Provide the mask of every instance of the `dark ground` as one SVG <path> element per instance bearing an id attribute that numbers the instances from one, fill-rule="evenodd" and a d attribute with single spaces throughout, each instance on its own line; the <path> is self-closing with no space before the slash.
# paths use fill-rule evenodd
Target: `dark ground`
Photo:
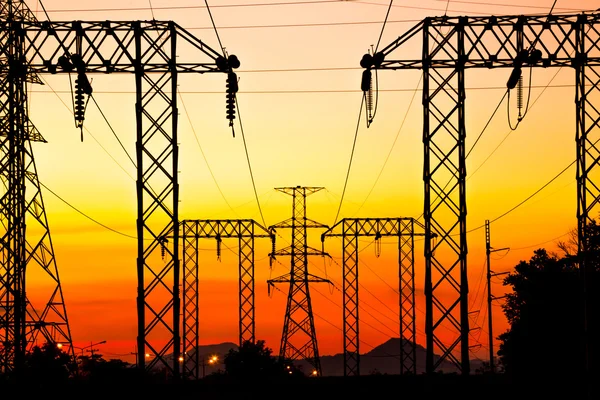
<path id="1" fill-rule="evenodd" d="M 78 399 L 101 398 L 109 400 L 124 399 L 241 399 L 245 400 L 286 399 L 330 399 L 334 400 L 357 399 L 373 400 L 382 398 L 399 399 L 476 399 L 480 400 L 501 399 L 586 399 L 585 392 L 577 380 L 546 379 L 540 378 L 535 380 L 511 381 L 502 375 L 477 375 L 465 376 L 455 375 L 417 376 L 370 375 L 358 377 L 332 377 L 310 378 L 286 382 L 277 382 L 265 380 L 250 382 L 186 382 L 166 384 L 137 384 L 133 382 L 71 383 L 66 385 L 38 387 L 33 382 L 19 386 L 0 385 L 0 393 L 2 397 L 8 394 L 23 394 L 25 398 Z"/>

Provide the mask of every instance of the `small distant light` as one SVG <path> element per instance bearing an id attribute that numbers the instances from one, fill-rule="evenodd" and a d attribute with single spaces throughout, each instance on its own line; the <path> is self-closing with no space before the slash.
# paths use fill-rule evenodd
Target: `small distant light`
<path id="1" fill-rule="evenodd" d="M 292 371 L 289 371 L 289 374 L 292 374 Z"/>
<path id="2" fill-rule="evenodd" d="M 313 370 L 312 375 L 315 376 L 318 374 L 316 370 Z"/>
<path id="3" fill-rule="evenodd" d="M 58 343 L 57 346 L 58 349 L 60 349 L 64 346 L 63 345 L 62 343 Z"/>
<path id="4" fill-rule="evenodd" d="M 183 362 L 184 361 L 184 357 L 182 356 L 179 357 L 179 362 Z"/>
<path id="5" fill-rule="evenodd" d="M 150 356 L 149 352 L 148 354 L 147 352 L 145 355 L 146 358 L 149 358 Z"/>
<path id="6" fill-rule="evenodd" d="M 289 370 L 291 368 L 288 364 L 287 369 Z"/>

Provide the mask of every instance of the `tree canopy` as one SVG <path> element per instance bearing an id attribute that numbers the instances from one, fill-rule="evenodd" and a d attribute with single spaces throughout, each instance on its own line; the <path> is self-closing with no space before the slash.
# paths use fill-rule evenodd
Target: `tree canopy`
<path id="1" fill-rule="evenodd" d="M 550 254 L 544 249 L 537 249 L 529 261 L 521 261 L 510 274 L 505 277 L 503 284 L 512 289 L 502 307 L 511 327 L 499 336 L 501 342 L 498 354 L 506 373 L 518 376 L 544 375 L 567 376 L 574 376 L 582 374 L 584 365 L 583 329 L 584 323 L 582 280 L 575 249 L 568 243 L 561 243 L 559 247 L 563 250 L 564 255 Z M 598 287 L 600 251 L 598 245 L 600 238 L 598 226 L 594 223 L 590 228 L 591 235 L 588 258 L 588 287 L 593 288 Z M 599 317 L 596 312 L 588 312 L 588 329 L 593 345 L 587 352 L 597 354 L 596 347 Z M 591 290 L 588 294 L 590 310 L 597 310 L 600 297 L 597 290 Z"/>
<path id="2" fill-rule="evenodd" d="M 253 380 L 266 378 L 273 379 L 286 379 L 292 377 L 303 376 L 303 374 L 295 367 L 291 361 L 281 359 L 272 355 L 272 350 L 266 346 L 264 340 L 259 340 L 255 343 L 248 341 L 243 343 L 238 350 L 232 349 L 226 355 L 224 359 L 225 369 L 225 375 L 233 379 Z"/>

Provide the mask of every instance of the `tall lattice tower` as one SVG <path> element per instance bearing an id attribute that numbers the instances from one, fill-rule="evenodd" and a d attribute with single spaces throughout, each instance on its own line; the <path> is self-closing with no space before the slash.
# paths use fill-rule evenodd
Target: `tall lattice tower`
<path id="1" fill-rule="evenodd" d="M 18 33 L 18 21 L 36 22 L 35 16 L 22 1 L 0 1 L 0 19 L 15 27 L 0 38 L 0 62 L 8 72 L 0 74 L 0 179 L 2 183 L 0 193 L 0 371 L 10 371 L 22 365 L 26 351 L 38 344 L 49 342 L 66 345 L 69 352 L 73 354 L 73 348 L 63 295 L 32 148 L 32 142 L 46 142 L 28 118 L 27 83 L 42 83 L 38 76 L 28 71 L 23 42 Z M 32 296 L 28 295 L 26 289 L 26 275 L 34 274 L 37 281 L 42 282 L 47 289 Z"/>
<path id="2" fill-rule="evenodd" d="M 308 273 L 308 256 L 317 255 L 322 256 L 327 254 L 307 245 L 307 228 L 328 228 L 328 226 L 306 218 L 306 197 L 323 189 L 322 187 L 296 187 L 274 188 L 281 192 L 292 196 L 293 200 L 292 218 L 271 226 L 270 229 L 291 228 L 292 232 L 292 244 L 288 247 L 272 252 L 272 256 L 291 255 L 291 268 L 290 273 L 268 281 L 269 285 L 277 283 L 289 283 L 289 289 L 280 350 L 280 357 L 292 360 L 306 360 L 314 369 L 312 373 L 321 376 L 321 369 L 309 287 L 309 283 L 322 282 L 330 283 L 329 280 Z"/>

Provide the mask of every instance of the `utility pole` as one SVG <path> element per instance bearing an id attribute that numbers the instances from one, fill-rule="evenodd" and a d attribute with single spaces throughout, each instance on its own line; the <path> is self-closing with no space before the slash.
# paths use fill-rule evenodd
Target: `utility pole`
<path id="1" fill-rule="evenodd" d="M 492 308 L 492 301 L 498 299 L 502 298 L 505 296 L 495 297 L 492 295 L 491 284 L 491 278 L 495 276 L 504 275 L 508 272 L 494 273 L 491 269 L 490 257 L 491 253 L 500 251 L 509 250 L 509 248 L 501 248 L 495 249 L 491 247 L 490 240 L 490 229 L 489 220 L 485 220 L 486 246 L 486 256 L 487 278 L 487 285 L 488 291 L 487 295 L 488 317 L 488 332 L 489 336 L 488 340 L 489 346 L 489 355 L 490 369 L 492 373 L 495 373 L 495 360 L 494 362 L 495 354 L 493 348 L 493 331 Z"/>
<path id="2" fill-rule="evenodd" d="M 308 273 L 308 255 L 315 255 L 323 256 L 328 255 L 322 251 L 309 247 L 307 243 L 307 228 L 328 228 L 328 226 L 306 218 L 306 197 L 323 189 L 322 187 L 298 187 L 275 188 L 279 191 L 292 196 L 293 200 L 292 218 L 281 222 L 270 227 L 269 231 L 279 228 L 292 228 L 292 245 L 286 248 L 272 251 L 271 256 L 284 255 L 291 255 L 291 268 L 290 273 L 268 281 L 269 287 L 277 283 L 289 283 L 289 291 L 280 349 L 280 357 L 290 360 L 307 360 L 314 369 L 311 374 L 321 376 L 321 369 L 309 288 L 309 283 L 323 282 L 332 283 L 328 280 Z"/>

